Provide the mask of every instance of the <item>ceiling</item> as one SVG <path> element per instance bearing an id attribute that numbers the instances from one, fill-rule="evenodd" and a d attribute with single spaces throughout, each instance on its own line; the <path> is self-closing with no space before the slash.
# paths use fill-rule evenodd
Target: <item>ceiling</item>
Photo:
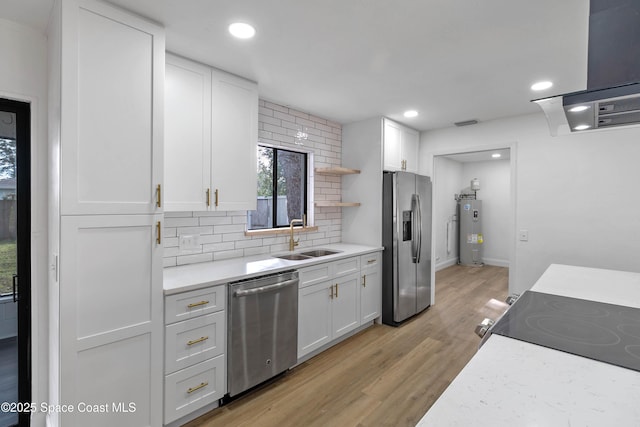
<path id="1" fill-rule="evenodd" d="M 467 163 L 488 161 L 505 160 L 510 160 L 510 148 L 505 148 L 503 149 L 499 149 L 478 151 L 440 156 L 448 159 L 463 163 Z M 501 155 L 497 158 L 491 157 L 495 154 Z"/>
<path id="2" fill-rule="evenodd" d="M 376 116 L 388 116 L 420 131 L 451 126 L 455 122 L 473 119 L 484 121 L 509 116 L 540 112 L 539 108 L 528 101 L 535 98 L 586 89 L 587 41 L 589 2 L 585 0 L 400 0 L 278 0 L 110 0 L 116 4 L 165 25 L 167 50 L 225 70 L 258 82 L 262 98 L 344 124 Z M 4 0 L 0 15 L 43 30 L 53 0 Z M 235 40 L 227 33 L 227 26 L 234 21 L 250 22 L 258 31 L 252 40 Z M 554 87 L 542 93 L 531 93 L 530 84 L 543 79 L 553 80 Z M 409 108 L 419 111 L 419 117 L 407 119 L 401 113 Z"/>

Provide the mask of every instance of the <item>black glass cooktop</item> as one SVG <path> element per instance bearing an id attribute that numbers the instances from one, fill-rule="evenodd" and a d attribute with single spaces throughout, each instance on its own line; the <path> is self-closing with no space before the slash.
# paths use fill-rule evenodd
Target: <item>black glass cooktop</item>
<path id="1" fill-rule="evenodd" d="M 518 299 L 492 328 L 491 333 L 497 334 L 623 367 L 640 371 L 640 309 L 530 291 L 526 291 Z"/>

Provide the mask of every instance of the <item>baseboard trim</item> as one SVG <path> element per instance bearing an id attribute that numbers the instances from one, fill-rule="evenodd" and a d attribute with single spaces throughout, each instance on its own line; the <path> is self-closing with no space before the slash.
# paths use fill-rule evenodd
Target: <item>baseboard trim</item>
<path id="1" fill-rule="evenodd" d="M 498 259 L 486 258 L 482 258 L 482 261 L 487 265 L 502 267 L 509 267 L 509 261 L 507 260 Z"/>
<path id="2" fill-rule="evenodd" d="M 436 271 L 442 270 L 443 269 L 457 264 L 458 263 L 458 259 L 457 257 L 445 261 L 443 262 L 437 263 L 435 267 Z"/>

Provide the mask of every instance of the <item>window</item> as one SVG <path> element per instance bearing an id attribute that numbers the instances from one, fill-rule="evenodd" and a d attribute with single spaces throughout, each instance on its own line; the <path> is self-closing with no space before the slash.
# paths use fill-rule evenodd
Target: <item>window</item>
<path id="1" fill-rule="evenodd" d="M 257 210 L 248 212 L 248 229 L 263 229 L 283 227 L 288 227 L 292 219 L 301 219 L 306 214 L 307 198 L 307 154 L 278 148 L 263 146 L 258 146 L 257 161 Z"/>

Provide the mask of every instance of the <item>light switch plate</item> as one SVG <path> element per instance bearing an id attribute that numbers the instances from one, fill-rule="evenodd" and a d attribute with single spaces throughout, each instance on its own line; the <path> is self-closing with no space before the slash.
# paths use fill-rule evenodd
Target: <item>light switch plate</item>
<path id="1" fill-rule="evenodd" d="M 179 250 L 193 250 L 200 249 L 200 234 L 186 234 L 179 236 Z"/>
<path id="2" fill-rule="evenodd" d="M 519 232 L 519 240 L 522 241 L 528 241 L 528 230 L 526 229 L 521 229 Z"/>

